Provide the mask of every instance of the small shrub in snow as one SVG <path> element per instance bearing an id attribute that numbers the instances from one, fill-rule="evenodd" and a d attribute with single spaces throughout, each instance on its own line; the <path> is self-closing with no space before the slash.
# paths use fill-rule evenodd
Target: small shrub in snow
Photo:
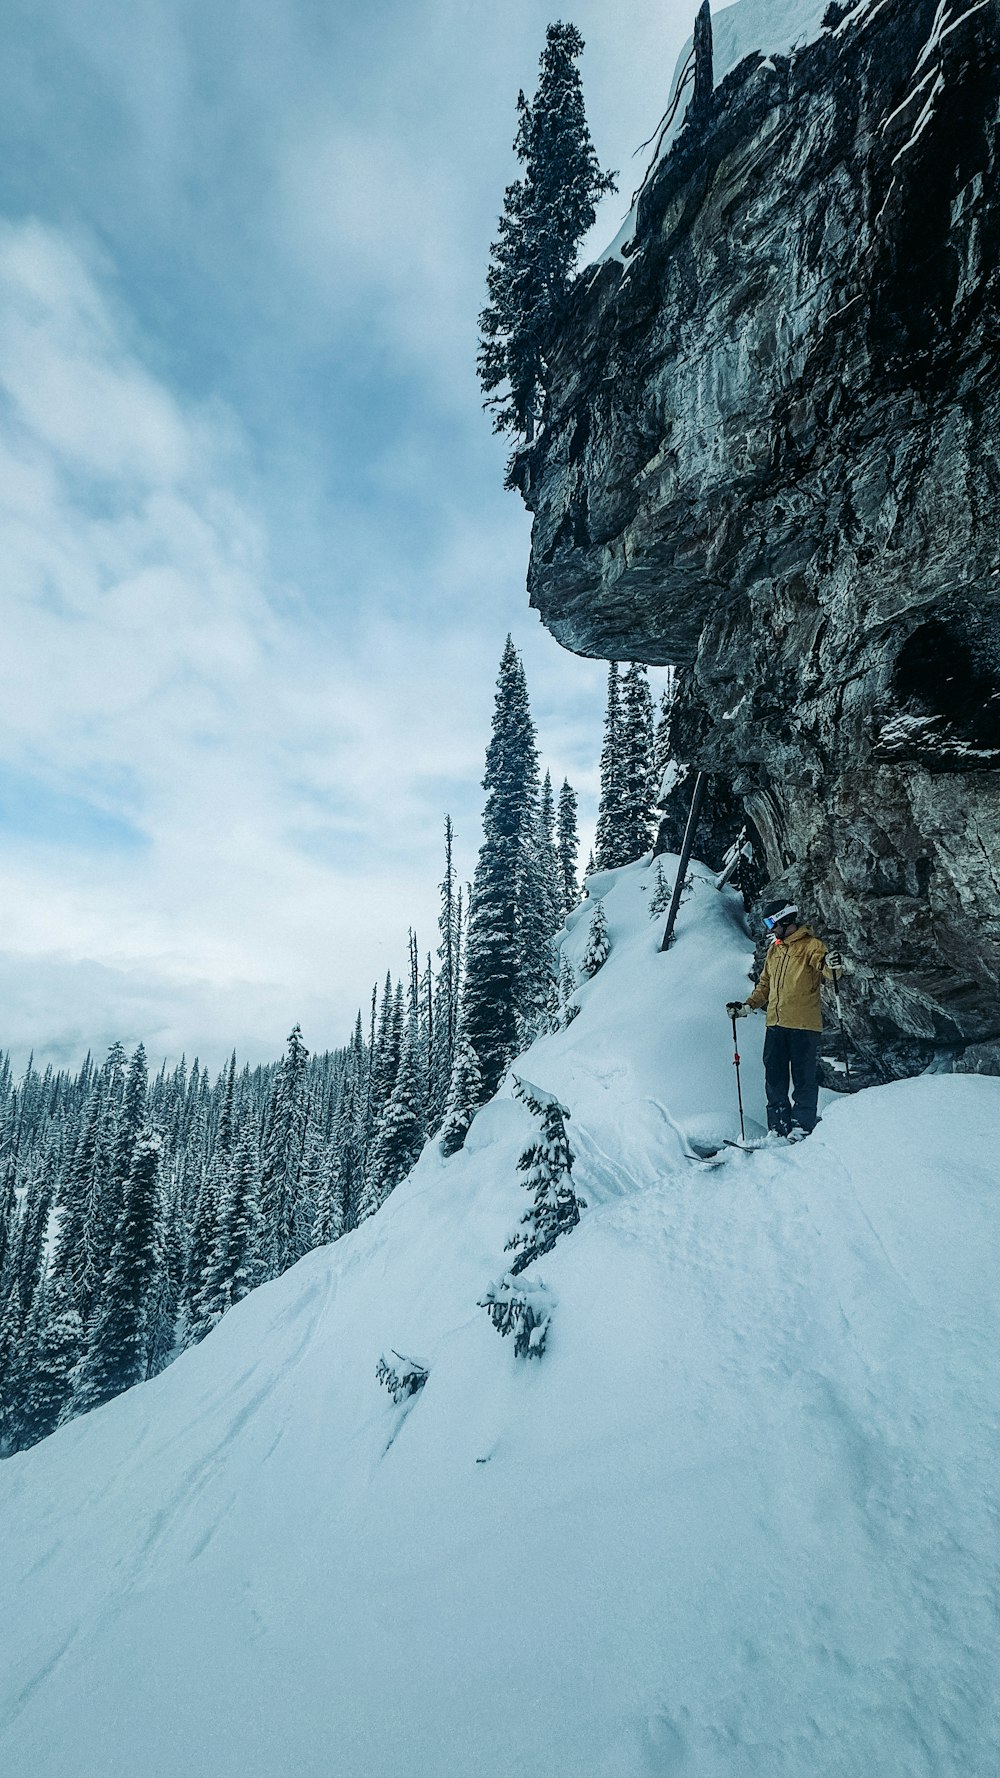
<path id="1" fill-rule="evenodd" d="M 511 1266 L 511 1273 L 520 1273 L 536 1258 L 551 1250 L 559 1236 L 577 1225 L 585 1201 L 577 1197 L 571 1178 L 573 1159 L 566 1132 L 565 1120 L 571 1114 L 553 1096 L 514 1077 L 514 1093 L 541 1122 L 540 1133 L 523 1152 L 517 1164 L 524 1177 L 524 1186 L 534 1194 L 533 1203 L 522 1217 L 520 1229 L 507 1241 L 506 1250 L 518 1254 Z"/>
<path id="2" fill-rule="evenodd" d="M 486 1309 L 494 1326 L 503 1337 L 513 1333 L 515 1356 L 520 1357 L 540 1357 L 544 1351 L 553 1308 L 552 1298 L 539 1280 L 516 1279 L 508 1272 L 498 1282 L 490 1283 L 478 1305 Z"/>
<path id="3" fill-rule="evenodd" d="M 389 1363 L 385 1356 L 381 1355 L 376 1368 L 376 1378 L 388 1391 L 397 1405 L 417 1394 L 426 1382 L 429 1374 L 428 1368 L 416 1360 L 393 1351 L 392 1355 L 398 1362 L 398 1367 Z"/>
<path id="4" fill-rule="evenodd" d="M 581 968 L 585 976 L 589 978 L 594 976 L 607 960 L 610 953 L 611 945 L 602 901 L 598 901 L 595 906 L 589 929 L 587 947 L 581 962 Z"/>
<path id="5" fill-rule="evenodd" d="M 653 919 L 661 916 L 668 911 L 672 893 L 672 887 L 663 876 L 661 859 L 657 859 L 653 891 L 649 906 L 649 918 Z"/>
<path id="6" fill-rule="evenodd" d="M 483 1101 L 484 1088 L 477 1055 L 467 1035 L 462 1031 L 457 1042 L 449 1091 L 440 1136 L 441 1153 L 447 1157 L 457 1152 L 462 1148 L 477 1110 Z"/>
<path id="7" fill-rule="evenodd" d="M 568 959 L 564 955 L 561 962 L 559 981 L 559 1003 L 556 1029 L 566 1029 L 581 1010 L 579 1004 L 572 1000 L 576 990 L 575 975 Z"/>

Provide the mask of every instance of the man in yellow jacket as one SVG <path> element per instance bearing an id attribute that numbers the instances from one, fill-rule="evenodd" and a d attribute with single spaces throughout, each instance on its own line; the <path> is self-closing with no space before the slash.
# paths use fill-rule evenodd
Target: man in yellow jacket
<path id="1" fill-rule="evenodd" d="M 764 1047 L 765 1088 L 769 1129 L 782 1136 L 802 1137 L 812 1131 L 817 1121 L 817 1072 L 822 1026 L 820 991 L 823 980 L 832 980 L 842 965 L 839 955 L 828 952 L 810 928 L 800 923 L 798 911 L 791 903 L 775 903 L 764 919 L 772 938 L 758 983 L 746 1001 L 727 1004 L 730 1017 L 745 1017 L 749 1011 L 765 1008 L 767 1028 Z M 789 1100 L 789 1075 L 794 1091 L 794 1106 Z"/>

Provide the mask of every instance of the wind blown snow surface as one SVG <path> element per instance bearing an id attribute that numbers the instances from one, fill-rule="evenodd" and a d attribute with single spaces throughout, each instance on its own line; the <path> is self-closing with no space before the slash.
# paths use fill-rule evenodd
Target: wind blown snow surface
<path id="1" fill-rule="evenodd" d="M 534 1124 L 506 1088 L 476 1119 L 465 1151 L 445 1162 L 432 1146 L 377 1217 L 253 1295 L 162 1375 L 1 1465 L 0 1770 L 29 1778 L 663 1778 L 903 1778 L 994 1773 L 998 1650 L 996 1350 L 999 1079 L 936 1075 L 828 1102 L 811 1141 L 698 1163 L 689 1144 L 737 1131 L 730 1031 L 722 1003 L 743 989 L 751 957 L 736 897 L 698 875 L 668 955 L 646 914 L 653 873 L 636 866 L 597 879 L 614 947 L 569 1030 L 538 1042 L 517 1067 L 570 1107 L 578 1189 L 589 1204 L 578 1227 L 523 1276 L 542 1278 L 555 1305 L 545 1357 L 518 1361 L 477 1304 L 527 1201 L 514 1166 Z M 430 1367 L 424 1389 L 397 1407 L 374 1379 L 379 1354 L 396 1349 Z M 746 1101 L 759 1120 L 761 1019 L 742 1026 Z M 575 960 L 586 945 L 586 906 L 564 941 Z"/>

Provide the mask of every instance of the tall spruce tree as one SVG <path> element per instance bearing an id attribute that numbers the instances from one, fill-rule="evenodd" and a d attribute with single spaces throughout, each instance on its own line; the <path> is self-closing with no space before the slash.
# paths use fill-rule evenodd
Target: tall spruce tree
<path id="1" fill-rule="evenodd" d="M 454 837 L 451 816 L 445 816 L 445 872 L 440 886 L 438 968 L 435 986 L 433 1027 L 431 1036 L 428 1099 L 428 1125 L 431 1130 L 439 1128 L 447 1097 L 454 1055 L 459 1003 L 459 930 L 453 846 Z"/>
<path id="2" fill-rule="evenodd" d="M 315 1245 L 327 1244 L 356 1223 L 366 1175 L 363 1139 L 363 1106 L 365 1082 L 354 1055 L 341 1080 L 337 1105 L 333 1139 L 329 1147 L 319 1190 L 313 1240 Z"/>
<path id="3" fill-rule="evenodd" d="M 29 1315 L 44 1277 L 46 1258 L 46 1239 L 50 1213 L 55 1194 L 54 1159 L 51 1149 L 47 1148 L 32 1158 L 26 1188 L 20 1210 L 11 1256 L 11 1272 L 17 1279 L 25 1315 Z"/>
<path id="4" fill-rule="evenodd" d="M 213 1251 L 206 1267 L 198 1306 L 200 1323 L 207 1334 L 226 1311 L 264 1280 L 260 1194 L 261 1190 L 260 1164 L 256 1132 L 249 1124 L 241 1135 L 228 1167 Z"/>
<path id="5" fill-rule="evenodd" d="M 460 1026 L 456 1045 L 452 1076 L 441 1128 L 440 1145 L 443 1155 L 450 1156 L 462 1148 L 476 1112 L 484 1101 L 485 1095 L 476 1051 Z"/>
<path id="6" fill-rule="evenodd" d="M 541 788 L 537 832 L 538 864 L 546 913 L 546 934 L 549 939 L 562 927 L 565 908 L 565 893 L 562 869 L 556 834 L 556 810 L 550 772 L 546 772 Z"/>
<path id="7" fill-rule="evenodd" d="M 87 1260 L 85 1241 L 91 1198 L 92 1177 L 98 1141 L 103 1119 L 104 1079 L 99 1075 L 91 1085 L 68 1162 L 63 1171 L 58 1196 L 59 1216 L 53 1251 L 52 1272 L 63 1280 L 70 1300 L 84 1319 L 89 1311 L 89 1305 L 84 1294 L 84 1277 Z"/>
<path id="8" fill-rule="evenodd" d="M 206 1271 L 214 1246 L 218 1225 L 222 1180 L 217 1170 L 199 1155 L 198 1162 L 200 1177 L 187 1217 L 188 1227 L 181 1298 L 181 1338 L 184 1345 L 196 1343 L 203 1337 L 207 1329 L 202 1320 L 199 1309 Z M 185 1185 L 190 1187 L 190 1177 L 186 1176 Z"/>
<path id="9" fill-rule="evenodd" d="M 595 864 L 598 871 L 617 868 L 624 862 L 622 829 L 623 823 L 622 703 L 621 690 L 617 663 L 611 663 L 609 667 L 604 736 L 600 761 L 600 798 L 594 850 Z"/>
<path id="10" fill-rule="evenodd" d="M 309 1053 L 302 1041 L 301 1028 L 297 1023 L 288 1038 L 286 1054 L 276 1074 L 265 1137 L 261 1195 L 267 1276 L 279 1276 L 296 1258 L 296 1212 L 303 1158 L 306 1122 L 306 1070 Z"/>
<path id="11" fill-rule="evenodd" d="M 419 1037 L 416 1013 L 411 1011 L 407 1024 L 397 1076 L 391 1099 L 382 1116 L 359 1214 L 360 1220 L 374 1213 L 411 1169 L 418 1158 L 426 1138 L 426 1128 L 419 1060 Z"/>
<path id="12" fill-rule="evenodd" d="M 485 1097 L 491 1097 L 517 1048 L 524 1021 L 533 1011 L 537 968 L 534 956 L 526 955 L 522 931 L 523 901 L 534 843 L 538 788 L 538 756 L 522 663 L 508 635 L 500 665 L 492 731 L 483 783 L 487 796 L 483 817 L 483 840 L 477 862 L 468 917 L 465 968 L 461 1015 L 464 1032 L 477 1054 Z"/>
<path id="13" fill-rule="evenodd" d="M 625 674 L 622 687 L 621 732 L 621 824 L 620 828 L 621 864 L 631 863 L 643 856 L 650 847 L 654 825 L 654 803 L 655 791 L 653 753 L 654 732 L 653 709 L 646 667 L 640 663 L 631 663 Z"/>
<path id="14" fill-rule="evenodd" d="M 0 1315 L 0 1457 L 18 1449 L 21 1432 L 25 1390 L 30 1369 L 25 1337 L 28 1317 L 25 1313 L 18 1282 L 15 1278 L 8 1290 Z"/>
<path id="15" fill-rule="evenodd" d="M 74 1396 L 74 1411 L 87 1412 L 149 1375 L 150 1341 L 150 1307 L 154 1298 L 162 1259 L 161 1234 L 160 1167 L 163 1142 L 159 1133 L 146 1128 L 134 1144 L 131 1168 L 113 1246 L 109 1268 L 88 1334 L 86 1352 L 78 1374 Z"/>
<path id="16" fill-rule="evenodd" d="M 35 1443 L 55 1429 L 66 1412 L 72 1393 L 74 1372 L 82 1351 L 83 1329 L 79 1314 L 71 1304 L 63 1280 L 57 1280 L 44 1291 L 45 1319 L 33 1351 L 30 1377 L 25 1390 L 19 1441 L 22 1448 Z"/>
<path id="17" fill-rule="evenodd" d="M 532 829 L 526 834 L 521 855 L 521 880 L 518 896 L 518 917 L 522 955 L 522 977 L 518 1048 L 525 1048 L 536 1036 L 552 1029 L 552 1016 L 557 1001 L 554 936 L 562 924 L 562 900 L 554 830 L 555 816 L 550 777 L 547 773 L 538 800 Z"/>
<path id="18" fill-rule="evenodd" d="M 578 869 L 579 840 L 577 824 L 578 804 L 576 794 L 569 782 L 564 779 L 559 795 L 557 818 L 557 850 L 563 913 L 567 914 L 578 904 L 580 893 L 577 873 Z"/>
<path id="19" fill-rule="evenodd" d="M 506 191 L 497 240 L 492 244 L 487 284 L 489 301 L 480 318 L 481 340 L 478 362 L 481 385 L 494 414 L 494 428 L 531 440 L 539 416 L 545 377 L 545 341 L 574 272 L 579 244 L 595 220 L 597 199 L 616 188 L 614 175 L 601 171 L 587 124 L 580 76 L 576 64 L 585 44 L 575 25 L 559 23 L 548 26 L 537 92 L 530 103 L 520 91 L 514 151 L 525 172 Z"/>
<path id="20" fill-rule="evenodd" d="M 180 1187 L 175 1167 L 169 1173 L 165 1162 L 161 1185 L 161 1266 L 149 1309 L 149 1376 L 157 1375 L 164 1368 L 174 1355 L 178 1345 L 178 1322 L 185 1272 L 186 1252 L 185 1231 L 181 1211 Z"/>

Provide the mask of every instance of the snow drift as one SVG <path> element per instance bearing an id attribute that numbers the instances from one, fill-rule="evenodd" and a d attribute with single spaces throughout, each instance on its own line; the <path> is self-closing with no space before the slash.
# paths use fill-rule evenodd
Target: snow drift
<path id="1" fill-rule="evenodd" d="M 991 1773 L 997 1660 L 997 1209 L 1000 1079 L 935 1075 L 827 1103 L 816 1136 L 796 1149 L 733 1151 L 712 1167 L 691 1155 L 737 1127 L 726 1001 L 744 984 L 751 957 L 736 897 L 698 873 L 668 955 L 646 915 L 653 874 L 641 865 L 591 880 L 604 902 L 613 948 L 604 969 L 578 990 L 581 1014 L 517 1065 L 570 1108 L 575 1182 L 588 1206 L 578 1227 L 522 1276 L 543 1282 L 553 1315 L 544 1357 L 518 1360 L 478 1306 L 525 1204 L 515 1161 L 536 1126 L 506 1089 L 478 1115 L 464 1151 L 445 1162 L 433 1147 L 373 1220 L 256 1292 L 166 1372 L 2 1465 L 0 1769 L 21 1778 L 497 1778 L 638 1778 L 644 1774 L 817 1778 Z M 394 1350 L 428 1368 L 425 1385 L 398 1404 L 375 1382 L 377 1360 Z M 759 1021 L 744 1028 L 746 1097 L 759 1119 Z M 591 914 L 582 908 L 564 942 L 578 962 Z"/>

